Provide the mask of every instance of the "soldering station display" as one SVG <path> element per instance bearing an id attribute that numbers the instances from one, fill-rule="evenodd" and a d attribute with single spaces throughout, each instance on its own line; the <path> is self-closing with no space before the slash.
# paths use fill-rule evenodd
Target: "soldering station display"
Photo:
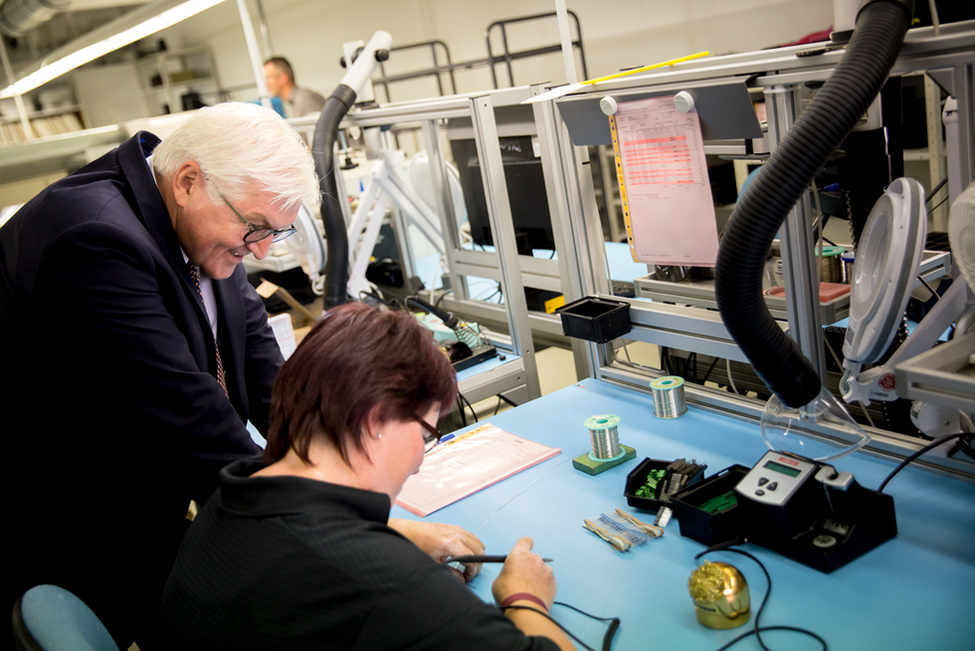
<path id="1" fill-rule="evenodd" d="M 767 461 L 763 467 L 789 476 L 794 478 L 800 474 L 800 470 L 796 467 L 792 467 L 773 461 Z"/>

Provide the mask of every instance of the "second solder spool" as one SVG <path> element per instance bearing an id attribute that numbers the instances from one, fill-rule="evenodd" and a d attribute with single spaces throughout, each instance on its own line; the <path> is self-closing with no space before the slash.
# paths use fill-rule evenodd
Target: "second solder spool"
<path id="1" fill-rule="evenodd" d="M 589 456 L 595 461 L 613 460 L 625 454 L 619 443 L 618 434 L 618 426 L 621 420 L 617 415 L 596 415 L 589 418 L 584 423 L 585 427 L 589 430 L 592 450 Z"/>
<path id="2" fill-rule="evenodd" d="M 676 418 L 684 414 L 687 409 L 685 399 L 683 378 L 676 376 L 664 376 L 653 380 L 650 384 L 654 405 L 654 414 L 659 418 L 669 419 Z"/>
<path id="3" fill-rule="evenodd" d="M 843 270 L 841 258 L 842 254 L 845 253 L 845 248 L 840 246 L 824 246 L 822 249 L 822 265 L 821 282 L 836 283 L 843 283 Z M 815 254 L 820 257 L 820 252 L 818 249 Z"/>

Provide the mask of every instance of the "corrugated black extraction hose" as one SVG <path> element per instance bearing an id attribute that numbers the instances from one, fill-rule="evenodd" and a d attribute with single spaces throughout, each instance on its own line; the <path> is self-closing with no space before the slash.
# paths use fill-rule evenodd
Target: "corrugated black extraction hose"
<path id="1" fill-rule="evenodd" d="M 723 236 L 715 270 L 716 299 L 724 325 L 766 385 L 788 406 L 796 408 L 807 404 L 819 394 L 823 384 L 815 370 L 792 339 L 779 328 L 765 304 L 762 291 L 762 276 L 767 253 L 782 222 L 828 158 L 843 141 L 877 95 L 895 61 L 913 13 L 913 0 L 876 0 L 860 9 L 853 35 L 840 62 L 828 80 L 739 200 Z"/>
<path id="2" fill-rule="evenodd" d="M 338 187 L 335 175 L 336 169 L 333 163 L 333 146 L 336 139 L 340 122 L 354 104 L 356 97 L 355 91 L 341 83 L 327 100 L 315 129 L 312 151 L 323 197 L 321 211 L 327 247 L 327 256 L 323 270 L 325 275 L 324 308 L 328 309 L 346 302 L 347 294 L 349 255 L 349 245 L 345 222 L 339 201 L 344 198 L 338 196 Z"/>

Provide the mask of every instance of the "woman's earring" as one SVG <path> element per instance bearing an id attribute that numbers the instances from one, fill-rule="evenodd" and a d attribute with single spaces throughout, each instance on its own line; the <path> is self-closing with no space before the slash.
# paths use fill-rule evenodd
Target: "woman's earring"
<path id="1" fill-rule="evenodd" d="M 377 431 L 376 437 L 377 439 L 381 439 L 382 438 L 382 434 L 378 432 Z"/>

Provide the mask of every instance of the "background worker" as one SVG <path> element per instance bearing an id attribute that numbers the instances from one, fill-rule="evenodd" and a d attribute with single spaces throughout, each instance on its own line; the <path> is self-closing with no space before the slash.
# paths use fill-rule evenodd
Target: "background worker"
<path id="1" fill-rule="evenodd" d="M 285 103 L 285 117 L 299 117 L 314 113 L 320 113 L 326 101 L 322 95 L 310 90 L 296 85 L 294 71 L 288 60 L 283 57 L 274 57 L 267 60 L 264 65 L 264 74 L 267 87 L 272 97 L 280 97 Z"/>

